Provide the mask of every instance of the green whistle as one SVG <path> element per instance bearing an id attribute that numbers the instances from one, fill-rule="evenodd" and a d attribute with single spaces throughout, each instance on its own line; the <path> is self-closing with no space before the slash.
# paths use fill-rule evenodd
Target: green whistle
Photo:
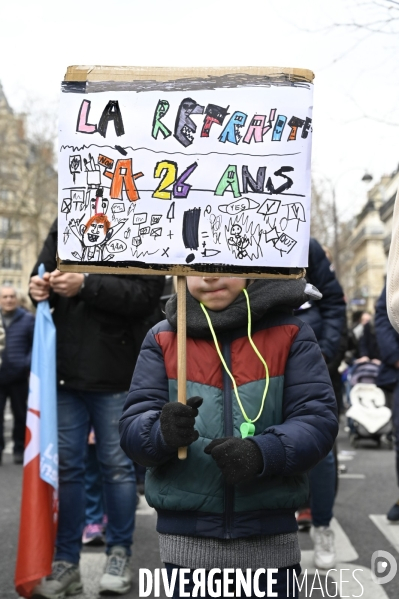
<path id="1" fill-rule="evenodd" d="M 255 430 L 255 425 L 249 422 L 243 422 L 240 427 L 241 436 L 242 438 L 246 438 L 248 436 L 254 436 Z"/>

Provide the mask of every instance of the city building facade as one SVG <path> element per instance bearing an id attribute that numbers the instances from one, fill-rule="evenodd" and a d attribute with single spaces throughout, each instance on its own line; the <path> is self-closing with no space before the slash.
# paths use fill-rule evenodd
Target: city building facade
<path id="1" fill-rule="evenodd" d="M 348 302 L 352 311 L 360 309 L 373 312 L 377 300 L 385 283 L 386 267 L 391 237 L 393 208 L 397 191 L 399 187 L 399 168 L 390 175 L 385 175 L 368 191 L 366 203 L 360 213 L 356 216 L 354 229 L 350 238 L 349 245 L 352 255 L 351 262 L 346 266 L 350 273 L 351 288 L 346 290 L 348 297 Z"/>
<path id="2" fill-rule="evenodd" d="M 9 104 L 0 83 L 0 284 L 12 284 L 26 294 L 30 273 L 50 225 L 57 213 L 57 175 L 53 165 L 54 156 L 52 143 L 41 140 L 30 140 L 26 132 L 26 115 L 16 114 Z"/>

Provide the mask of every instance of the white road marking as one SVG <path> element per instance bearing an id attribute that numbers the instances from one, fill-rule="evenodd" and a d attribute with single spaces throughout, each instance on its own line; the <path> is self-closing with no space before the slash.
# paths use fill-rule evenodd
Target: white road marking
<path id="1" fill-rule="evenodd" d="M 150 507 L 147 502 L 144 495 L 140 495 L 140 501 L 137 508 L 136 513 L 136 517 L 139 516 L 146 515 L 156 516 L 156 512 L 154 508 Z"/>
<path id="2" fill-rule="evenodd" d="M 386 517 L 386 515 L 369 515 L 370 518 L 377 527 L 389 542 L 395 549 L 399 554 L 399 522 L 395 523 L 391 523 Z"/>
<path id="3" fill-rule="evenodd" d="M 337 555 L 339 558 L 340 562 L 349 562 L 357 560 L 359 556 L 351 543 L 349 538 L 346 534 L 336 518 L 332 518 L 330 525 L 335 535 L 335 544 Z"/>
<path id="4" fill-rule="evenodd" d="M 363 474 L 349 473 L 343 473 L 345 474 L 340 474 L 338 475 L 339 479 L 365 479 L 367 475 Z"/>
<path id="5" fill-rule="evenodd" d="M 354 459 L 354 456 L 350 455 L 346 455 L 338 454 L 338 462 L 345 461 L 350 461 Z"/>

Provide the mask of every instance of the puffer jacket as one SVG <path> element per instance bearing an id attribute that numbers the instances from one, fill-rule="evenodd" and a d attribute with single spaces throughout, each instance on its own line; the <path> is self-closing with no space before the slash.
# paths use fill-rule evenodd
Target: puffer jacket
<path id="1" fill-rule="evenodd" d="M 164 403 L 177 400 L 176 299 L 168 301 L 166 312 L 168 320 L 158 324 L 148 333 L 141 350 L 120 424 L 121 446 L 132 459 L 148 467 L 146 482 L 146 498 L 158 513 L 157 530 L 162 533 L 234 538 L 262 534 L 272 534 L 297 531 L 295 511 L 307 497 L 307 478 L 304 474 L 329 452 L 337 433 L 336 404 L 327 369 L 313 332 L 307 325 L 291 314 L 293 305 L 299 305 L 305 300 L 303 281 L 256 281 L 248 289 L 251 306 L 253 340 L 268 365 L 270 380 L 265 405 L 252 439 L 257 443 L 264 460 L 264 471 L 251 482 L 233 486 L 226 485 L 213 459 L 202 451 L 212 439 L 233 435 L 240 437 L 239 428 L 243 418 L 228 377 L 217 353 L 205 318 L 197 301 L 187 294 L 187 396 L 201 396 L 204 400 L 196 420 L 199 439 L 189 446 L 187 460 L 179 460 L 176 452 L 165 445 L 160 428 L 159 416 Z M 250 346 L 247 334 L 247 312 L 245 299 L 241 293 L 232 305 L 220 312 L 208 311 L 225 359 L 236 381 L 240 398 L 249 417 L 253 419 L 258 412 L 265 383 L 265 368 Z"/>

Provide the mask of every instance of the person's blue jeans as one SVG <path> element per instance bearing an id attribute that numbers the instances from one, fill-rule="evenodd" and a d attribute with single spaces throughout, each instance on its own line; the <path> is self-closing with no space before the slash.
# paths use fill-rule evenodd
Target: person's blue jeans
<path id="1" fill-rule="evenodd" d="M 102 524 L 104 514 L 103 489 L 101 468 L 97 457 L 96 444 L 88 444 L 87 449 L 87 454 L 85 480 L 86 507 L 85 512 L 85 524 Z"/>
<path id="2" fill-rule="evenodd" d="M 273 580 L 276 581 L 272 586 L 271 592 L 277 593 L 277 599 L 285 599 L 289 597 L 293 599 L 298 599 L 298 589 L 293 577 L 293 572 L 295 571 L 297 579 L 299 579 L 301 568 L 299 564 L 286 568 L 279 568 L 277 573 L 273 574 Z M 185 573 L 184 579 L 189 581 L 184 586 L 183 593 L 189 593 L 189 597 L 193 597 L 192 592 L 194 588 L 194 583 L 191 569 L 190 574 Z M 264 598 L 272 596 L 267 594 L 267 574 L 260 574 L 258 587 L 260 592 L 265 592 Z M 183 568 L 169 563 L 165 563 L 169 582 L 171 582 L 172 574 L 174 568 L 180 570 Z M 176 578 L 176 583 L 174 588 L 173 599 L 180 599 L 179 584 L 180 571 Z M 223 588 L 223 578 L 222 573 L 214 575 L 214 581 L 220 581 L 221 589 Z M 230 593 L 235 592 L 235 581 L 225 591 Z M 212 596 L 208 592 L 208 586 L 206 582 L 206 589 L 205 598 L 208 599 Z M 252 593 L 249 597 L 254 598 L 258 596 L 254 594 L 254 589 L 252 584 Z M 247 597 L 242 588 L 241 593 L 241 597 Z M 215 583 L 211 589 L 214 592 L 216 589 Z M 234 576 L 228 576 L 230 578 L 235 580 Z M 223 598 L 226 595 L 216 595 Z M 200 590 L 196 596 L 200 597 Z M 208 582 L 208 571 L 206 574 Z M 242 573 L 245 575 L 245 571 Z"/>
<path id="3" fill-rule="evenodd" d="M 62 560 L 77 564 L 80 556 L 81 540 L 85 519 L 85 465 L 87 449 L 87 439 L 91 424 L 95 430 L 97 455 L 102 470 L 103 487 L 108 519 L 106 534 L 107 553 L 115 545 L 124 546 L 130 555 L 134 526 L 136 502 L 136 482 L 133 464 L 120 447 L 118 425 L 126 395 L 125 393 L 103 393 L 64 389 L 58 389 L 58 408 L 59 476 L 59 517 L 55 559 Z"/>
<path id="4" fill-rule="evenodd" d="M 336 485 L 335 458 L 333 451 L 329 451 L 331 452 L 313 468 L 309 471 L 310 493 L 310 504 L 312 516 L 312 522 L 315 527 L 324 526 L 329 526 L 331 520 L 333 516 L 333 507 L 335 499 Z"/>

